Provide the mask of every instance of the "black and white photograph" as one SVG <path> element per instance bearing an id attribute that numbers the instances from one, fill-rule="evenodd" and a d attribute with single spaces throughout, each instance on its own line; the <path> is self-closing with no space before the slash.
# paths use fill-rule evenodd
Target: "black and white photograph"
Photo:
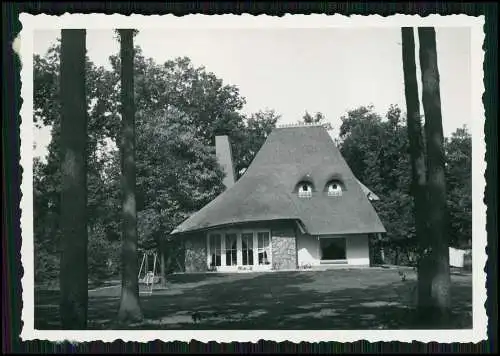
<path id="1" fill-rule="evenodd" d="M 463 16 L 363 16 L 289 15 L 282 17 L 241 15 L 133 16 L 87 14 L 54 16 L 22 14 L 23 29 L 17 42 L 22 63 L 21 162 L 24 172 L 22 187 L 23 339 L 90 341 L 212 340 L 221 341 L 370 341 L 477 342 L 486 338 L 486 208 L 483 201 L 485 187 L 483 81 L 483 17 Z"/>

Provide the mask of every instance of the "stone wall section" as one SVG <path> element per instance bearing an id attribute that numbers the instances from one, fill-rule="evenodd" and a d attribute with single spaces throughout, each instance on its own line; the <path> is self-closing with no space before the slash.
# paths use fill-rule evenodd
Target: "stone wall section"
<path id="1" fill-rule="evenodd" d="M 208 271 L 207 261 L 206 240 L 202 234 L 198 234 L 196 235 L 190 235 L 185 238 L 185 272 L 204 272 Z"/>
<path id="2" fill-rule="evenodd" d="M 272 262 L 274 270 L 295 269 L 297 268 L 297 250 L 295 233 L 293 229 L 280 229 L 272 231 Z"/>

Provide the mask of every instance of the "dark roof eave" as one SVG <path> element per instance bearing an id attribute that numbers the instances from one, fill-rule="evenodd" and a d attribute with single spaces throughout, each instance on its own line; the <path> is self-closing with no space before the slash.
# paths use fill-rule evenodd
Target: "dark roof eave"
<path id="1" fill-rule="evenodd" d="M 214 225 L 215 226 L 203 227 L 182 231 L 176 232 L 172 232 L 166 236 L 174 237 L 178 237 L 194 233 L 204 232 L 223 228 L 234 227 L 245 224 L 260 223 L 270 222 L 285 221 L 295 221 L 296 225 L 298 229 L 302 234 L 319 235 L 346 234 L 372 233 L 379 234 L 383 234 L 387 232 L 383 225 L 381 229 L 373 229 L 373 231 L 334 231 L 330 232 L 322 231 L 309 231 L 305 225 L 300 219 L 294 218 L 281 218 L 279 219 L 269 219 L 263 220 L 245 221 L 229 223 Z"/>
<path id="2" fill-rule="evenodd" d="M 175 237 L 189 234 L 196 233 L 230 227 L 237 226 L 245 224 L 260 223 L 266 222 L 289 221 L 295 221 L 299 229 L 304 233 L 308 233 L 307 229 L 301 220 L 296 218 L 277 218 L 275 219 L 266 219 L 245 221 L 228 223 L 220 224 L 212 226 L 204 227 L 175 232 L 175 229 L 169 234 L 167 236 Z"/>

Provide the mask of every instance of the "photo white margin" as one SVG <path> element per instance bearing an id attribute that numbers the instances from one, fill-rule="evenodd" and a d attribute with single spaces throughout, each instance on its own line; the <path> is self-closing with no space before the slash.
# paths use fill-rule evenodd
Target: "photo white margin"
<path id="1" fill-rule="evenodd" d="M 256 342 L 260 340 L 302 342 L 321 342 L 325 341 L 350 342 L 365 340 L 370 342 L 387 341 L 413 342 L 478 342 L 487 339 L 486 290 L 486 274 L 484 269 L 487 258 L 485 250 L 487 243 L 486 220 L 486 207 L 483 201 L 485 189 L 485 150 L 484 127 L 485 114 L 482 98 L 484 92 L 483 75 L 484 16 L 475 17 L 464 15 L 430 15 L 426 17 L 415 15 L 396 15 L 385 17 L 378 15 L 363 16 L 359 15 L 286 15 L 282 17 L 245 15 L 188 15 L 181 17 L 170 15 L 143 15 L 65 14 L 61 16 L 22 14 L 20 18 L 22 29 L 15 44 L 19 51 L 22 63 L 21 76 L 21 94 L 23 101 L 21 112 L 22 122 L 20 126 L 22 179 L 21 218 L 22 240 L 21 257 L 24 273 L 22 280 L 22 297 L 23 303 L 22 318 L 24 325 L 20 336 L 23 341 L 36 339 L 54 341 L 86 342 L 99 340 L 105 342 L 111 342 L 115 340 L 146 342 L 154 340 L 188 342 L 193 339 L 202 342 L 214 341 L 221 342 Z M 254 28 L 271 27 L 275 28 L 374 27 L 399 27 L 403 26 L 466 27 L 471 28 L 471 114 L 473 119 L 471 125 L 473 159 L 472 163 L 473 239 L 473 328 L 454 330 L 83 330 L 79 331 L 57 330 L 35 330 L 34 323 L 33 193 L 33 35 L 33 31 L 41 29 L 81 28 L 92 29 L 132 28 L 143 29 L 231 28 Z"/>

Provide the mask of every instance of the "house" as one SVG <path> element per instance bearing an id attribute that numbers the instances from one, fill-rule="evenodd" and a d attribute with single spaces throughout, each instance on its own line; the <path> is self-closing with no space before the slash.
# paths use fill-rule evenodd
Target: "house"
<path id="1" fill-rule="evenodd" d="M 462 249 L 451 247 L 449 247 L 449 263 L 450 267 L 463 268 L 465 267 L 467 261 L 467 260 L 471 258 L 471 253 L 472 253 L 471 249 Z"/>
<path id="2" fill-rule="evenodd" d="M 368 198 L 379 199 L 356 179 L 324 127 L 307 125 L 277 128 L 272 131 L 248 168 L 240 179 L 235 182 L 228 137 L 216 137 L 216 148 L 218 159 L 226 173 L 226 190 L 212 201 L 178 226 L 171 234 L 185 242 L 185 272 L 198 272 L 212 270 L 226 272 L 246 270 L 256 271 L 294 269 L 304 266 L 318 266 L 326 264 L 340 264 L 366 267 L 370 264 L 369 241 L 370 235 L 382 233 L 386 231 Z"/>

